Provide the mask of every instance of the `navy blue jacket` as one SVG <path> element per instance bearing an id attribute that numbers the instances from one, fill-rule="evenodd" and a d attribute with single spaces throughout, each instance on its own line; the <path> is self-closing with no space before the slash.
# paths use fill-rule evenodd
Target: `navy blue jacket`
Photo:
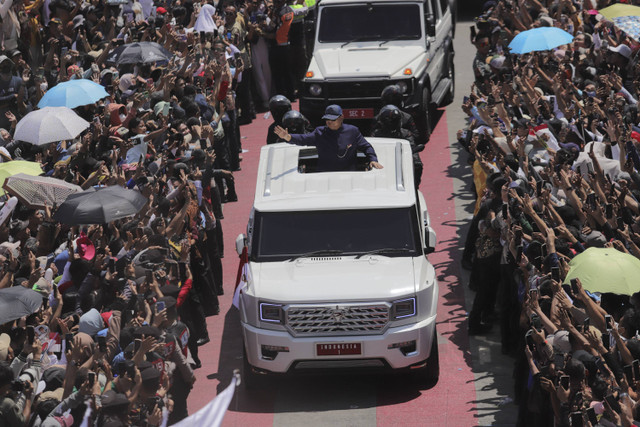
<path id="1" fill-rule="evenodd" d="M 343 124 L 339 130 L 334 131 L 325 126 L 321 126 L 315 129 L 314 132 L 307 134 L 291 134 L 291 139 L 289 143 L 301 146 L 316 146 L 318 153 L 318 171 L 352 171 L 356 169 L 357 160 L 357 151 L 363 152 L 366 156 L 369 162 L 378 161 L 374 148 L 366 140 L 355 125 Z"/>

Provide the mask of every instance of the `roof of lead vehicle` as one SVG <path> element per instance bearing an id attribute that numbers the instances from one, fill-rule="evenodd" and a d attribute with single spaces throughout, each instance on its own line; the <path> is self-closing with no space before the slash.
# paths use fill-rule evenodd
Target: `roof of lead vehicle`
<path id="1" fill-rule="evenodd" d="M 341 172 L 298 173 L 299 152 L 310 148 L 283 143 L 263 146 L 260 157 L 254 207 L 257 211 L 291 211 L 407 207 L 415 204 L 416 195 L 414 189 L 412 152 L 408 142 L 400 139 L 382 138 L 367 138 L 374 148 L 379 161 L 385 168 L 368 171 Z"/>

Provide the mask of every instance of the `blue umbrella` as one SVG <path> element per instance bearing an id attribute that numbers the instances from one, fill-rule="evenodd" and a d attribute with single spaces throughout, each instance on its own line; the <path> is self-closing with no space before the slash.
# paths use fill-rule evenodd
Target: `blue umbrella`
<path id="1" fill-rule="evenodd" d="M 80 106 L 92 104 L 105 97 L 109 96 L 104 87 L 90 80 L 84 79 L 73 79 L 59 84 L 47 91 L 38 104 L 38 108 L 49 107 L 63 107 L 74 108 Z"/>
<path id="2" fill-rule="evenodd" d="M 535 51 L 546 51 L 562 45 L 572 43 L 573 37 L 570 33 L 555 27 L 541 27 L 521 32 L 513 39 L 509 45 L 512 53 L 519 54 L 523 54 Z"/>

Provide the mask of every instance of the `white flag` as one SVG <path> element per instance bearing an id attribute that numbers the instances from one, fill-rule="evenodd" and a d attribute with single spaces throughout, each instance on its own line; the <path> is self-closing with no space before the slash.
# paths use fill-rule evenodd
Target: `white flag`
<path id="1" fill-rule="evenodd" d="M 236 370 L 228 387 L 205 406 L 194 414 L 173 425 L 175 427 L 200 426 L 205 426 L 216 427 L 221 425 L 225 414 L 234 395 L 236 386 L 240 384 L 240 376 L 238 371 Z"/>

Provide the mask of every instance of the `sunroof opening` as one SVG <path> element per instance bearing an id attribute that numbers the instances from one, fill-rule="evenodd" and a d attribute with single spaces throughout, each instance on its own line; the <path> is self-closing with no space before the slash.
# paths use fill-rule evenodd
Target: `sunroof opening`
<path id="1" fill-rule="evenodd" d="M 298 173 L 314 173 L 319 172 L 317 169 L 318 155 L 316 147 L 306 147 L 301 149 L 300 148 L 298 162 Z M 356 171 L 367 171 L 369 163 L 365 154 L 358 151 L 357 158 Z"/>

